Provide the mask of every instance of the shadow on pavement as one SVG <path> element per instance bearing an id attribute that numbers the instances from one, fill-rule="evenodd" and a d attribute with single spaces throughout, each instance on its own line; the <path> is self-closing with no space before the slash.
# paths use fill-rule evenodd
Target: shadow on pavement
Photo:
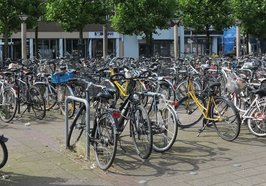
<path id="1" fill-rule="evenodd" d="M 128 136 L 121 137 L 122 146 L 118 146 L 117 153 L 115 158 L 114 165 L 115 170 L 111 169 L 109 171 L 115 174 L 130 176 L 161 176 L 167 174 L 182 174 L 198 171 L 200 165 L 211 161 L 216 162 L 227 162 L 233 160 L 228 157 L 224 157 L 225 151 L 229 151 L 230 149 L 219 147 L 217 143 L 212 142 L 204 141 L 181 140 L 177 141 L 174 145 L 168 152 L 162 153 L 152 152 L 151 156 L 146 160 L 142 160 L 136 153 L 135 148 L 133 144 L 130 140 Z M 140 171 L 132 171 L 137 169 Z"/>
<path id="2" fill-rule="evenodd" d="M 66 182 L 67 180 L 61 178 L 55 177 L 56 178 L 50 177 L 43 177 L 26 175 L 13 173 L 11 172 L 5 172 L 5 173 L 0 171 L 1 178 L 0 181 L 0 185 L 25 186 L 35 186 L 55 185 L 60 185 Z"/>

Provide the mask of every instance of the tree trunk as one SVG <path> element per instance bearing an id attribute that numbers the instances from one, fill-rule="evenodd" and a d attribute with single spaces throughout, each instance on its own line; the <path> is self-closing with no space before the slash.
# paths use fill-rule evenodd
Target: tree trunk
<path id="1" fill-rule="evenodd" d="M 38 26 L 36 26 L 35 29 L 35 47 L 34 54 L 35 58 L 39 59 L 38 50 Z"/>

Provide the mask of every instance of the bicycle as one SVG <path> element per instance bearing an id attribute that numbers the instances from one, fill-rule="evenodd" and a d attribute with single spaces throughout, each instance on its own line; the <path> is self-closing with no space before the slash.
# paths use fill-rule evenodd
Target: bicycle
<path id="1" fill-rule="evenodd" d="M 227 141 L 231 141 L 235 140 L 238 136 L 240 132 L 240 126 L 241 122 L 239 113 L 233 103 L 227 99 L 223 97 L 216 95 L 216 91 L 221 84 L 218 82 L 210 83 L 200 94 L 196 94 L 193 85 L 193 79 L 190 73 L 187 79 L 188 83 L 188 87 L 187 96 L 181 99 L 178 103 L 176 110 L 178 112 L 180 123 L 180 128 L 187 128 L 192 126 L 199 122 L 203 117 L 203 125 L 198 132 L 198 136 L 204 131 L 206 127 L 214 126 L 218 135 L 223 139 Z"/>
<path id="2" fill-rule="evenodd" d="M 7 83 L 7 79 L 6 78 L 11 76 L 12 73 L 8 72 L 3 72 L 4 78 L 3 80 L 0 80 L 0 116 L 1 120 L 7 123 L 11 121 L 12 121 L 16 114 L 17 110 L 17 96 L 15 91 L 11 85 Z"/>
<path id="3" fill-rule="evenodd" d="M 119 135 L 123 132 L 128 122 L 129 122 L 130 126 L 130 135 L 133 139 L 134 144 L 138 155 L 143 159 L 147 159 L 150 155 L 152 151 L 153 140 L 151 124 L 149 118 L 148 114 L 146 110 L 142 104 L 142 99 L 143 93 L 137 92 L 136 89 L 137 82 L 142 79 L 147 78 L 143 76 L 127 78 L 122 74 L 116 74 L 110 77 L 111 81 L 125 80 L 128 81 L 128 91 L 129 95 L 126 98 L 121 104 L 119 110 L 121 113 L 122 117 L 118 119 L 117 131 Z"/>
<path id="4" fill-rule="evenodd" d="M 248 92 L 248 97 L 245 96 L 243 90 L 241 92 L 237 92 L 240 90 L 236 90 L 228 96 L 230 97 L 240 114 L 240 116 L 242 120 L 242 124 L 246 122 L 248 127 L 249 131 L 256 136 L 261 137 L 266 136 L 266 122 L 265 124 L 266 119 L 265 115 L 266 111 L 266 87 L 261 86 L 260 88 L 256 89 L 251 85 L 246 85 L 245 87 Z"/>
<path id="5" fill-rule="evenodd" d="M 116 120 L 120 115 L 118 111 L 109 105 L 108 100 L 112 98 L 112 95 L 102 86 L 89 83 L 86 89 L 86 98 L 90 100 L 92 90 L 94 92 L 101 92 L 98 94 L 93 96 L 95 112 L 94 117 L 93 123 L 92 127 L 85 132 L 85 135 L 89 135 L 90 143 L 93 147 L 97 163 L 100 168 L 104 170 L 108 169 L 113 163 L 116 152 L 117 145 Z M 67 148 L 68 148 L 74 151 L 84 131 L 86 130 L 85 119 L 86 108 L 83 103 L 78 110 L 70 126 L 69 133 L 67 137 Z M 98 90 L 102 88 L 104 90 Z"/>
<path id="6" fill-rule="evenodd" d="M 18 104 L 18 108 L 17 110 L 18 114 L 21 114 L 21 116 L 27 111 L 28 112 L 33 111 L 36 118 L 40 120 L 41 120 L 45 117 L 46 113 L 45 105 L 45 101 L 40 91 L 36 86 L 32 85 L 32 76 L 31 78 L 32 72 L 26 69 L 20 69 L 15 69 L 13 73 L 14 73 L 14 81 L 12 86 L 14 88 L 18 98 L 17 100 Z M 21 108 L 25 107 L 23 108 L 25 108 L 23 112 L 21 113 Z"/>
<path id="7" fill-rule="evenodd" d="M 177 113 L 174 109 L 175 102 L 170 101 L 165 99 L 165 95 L 159 93 L 149 92 L 145 92 L 142 94 L 146 97 L 148 97 L 148 101 L 146 107 L 148 111 L 148 115 L 151 123 L 151 125 L 153 136 L 153 149 L 158 152 L 164 152 L 170 149 L 174 143 L 176 139 L 178 131 L 178 127 L 180 124 Z"/>

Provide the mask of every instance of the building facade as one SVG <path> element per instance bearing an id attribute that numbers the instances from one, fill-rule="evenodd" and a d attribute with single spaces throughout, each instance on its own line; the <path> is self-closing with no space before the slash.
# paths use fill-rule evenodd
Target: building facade
<path id="1" fill-rule="evenodd" d="M 89 25 L 84 29 L 82 46 L 80 44 L 78 32 L 64 32 L 62 28 L 56 23 L 40 22 L 38 29 L 38 47 L 39 57 L 44 58 L 59 58 L 68 55 L 76 55 L 80 47 L 81 47 L 84 52 L 84 56 L 88 58 L 99 58 L 103 56 L 103 36 L 102 25 Z M 108 54 L 111 54 L 115 56 L 121 56 L 137 58 L 144 55 L 146 42 L 143 36 L 127 35 L 120 34 L 109 28 L 107 33 L 108 37 Z M 178 29 L 178 34 L 179 56 L 190 55 L 204 55 L 206 52 L 206 36 L 203 34 L 197 34 L 191 31 L 186 31 L 182 25 Z M 174 29 L 170 28 L 166 30 L 157 30 L 157 34 L 153 34 L 153 47 L 154 55 L 172 57 L 174 56 Z M 12 34 L 9 40 L 9 58 L 14 59 L 21 59 L 21 32 Z M 209 45 L 212 53 L 221 53 L 221 43 L 222 33 L 211 33 L 210 41 Z M 29 29 L 27 32 L 27 58 L 34 58 L 35 44 L 35 31 Z M 0 57 L 3 61 L 3 40 L 0 36 Z"/>

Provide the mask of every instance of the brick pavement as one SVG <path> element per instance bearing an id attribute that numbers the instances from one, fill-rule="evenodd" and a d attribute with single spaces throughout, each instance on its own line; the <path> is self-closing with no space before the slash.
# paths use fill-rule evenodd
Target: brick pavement
<path id="1" fill-rule="evenodd" d="M 258 138 L 251 135 L 245 126 L 243 126 L 239 137 L 235 142 L 226 142 L 219 138 L 215 132 L 210 129 L 203 132 L 200 137 L 196 137 L 199 125 L 193 128 L 184 130 L 179 132 L 176 142 L 173 147 L 169 152 L 163 154 L 159 153 L 153 153 L 149 159 L 145 161 L 141 160 L 135 153 L 132 143 L 126 133 L 121 138 L 123 150 L 119 146 L 115 161 L 112 167 L 107 171 L 103 171 L 96 167 L 92 156 L 91 161 L 87 161 L 65 149 L 64 134 L 64 118 L 55 112 L 49 112 L 47 118 L 42 121 L 33 121 L 28 117 L 24 117 L 10 124 L 0 123 L 0 130 L 5 136 L 9 138 L 7 145 L 9 152 L 9 158 L 5 167 L 0 170 L 0 185 L 67 185 L 170 185 L 180 185 L 185 186 L 196 185 L 200 186 L 213 185 L 224 185 L 228 186 L 241 185 L 266 185 L 266 138 Z M 30 126 L 24 125 L 30 121 Z"/>

